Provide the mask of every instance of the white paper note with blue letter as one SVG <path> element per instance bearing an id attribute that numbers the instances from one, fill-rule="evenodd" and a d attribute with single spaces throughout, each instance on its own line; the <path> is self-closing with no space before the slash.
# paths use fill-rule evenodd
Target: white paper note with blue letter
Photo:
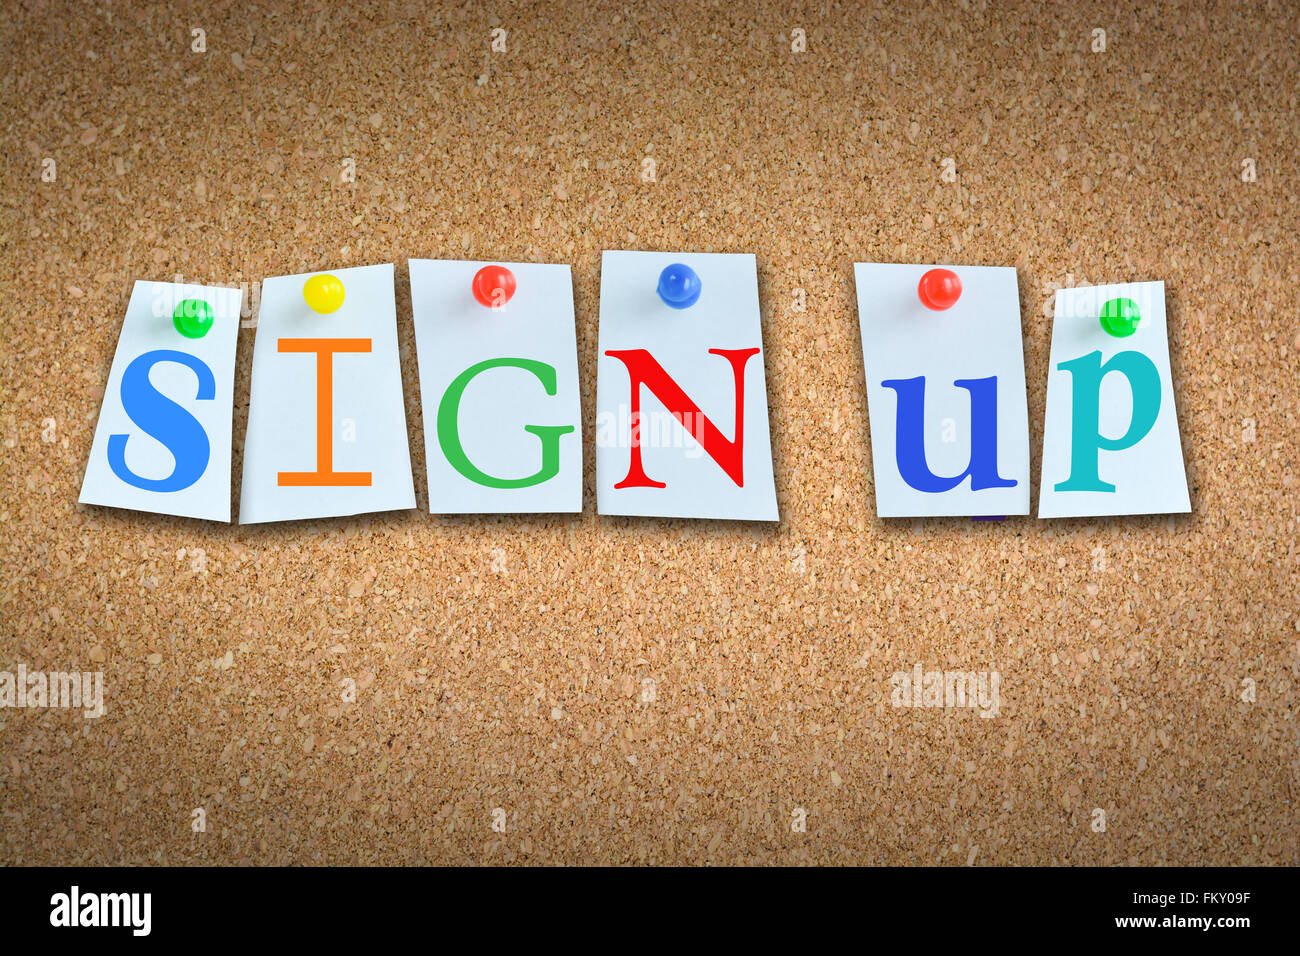
<path id="1" fill-rule="evenodd" d="M 423 412 L 430 512 L 435 513 L 542 513 L 579 512 L 582 508 L 582 449 L 579 387 L 571 271 L 567 265 L 411 259 L 409 268 Z"/>
<path id="2" fill-rule="evenodd" d="M 995 516 L 1029 513 L 1029 463 L 1028 418 L 1017 281 L 1015 268 L 854 263 L 868 402 L 877 515 L 883 517 Z"/>
<path id="3" fill-rule="evenodd" d="M 1163 281 L 1061 289 L 1056 295 L 1046 401 L 1039 511 L 1040 518 L 1189 512 L 1190 505 L 1171 374 Z"/>
<path id="4" fill-rule="evenodd" d="M 80 495 L 82 503 L 229 522 L 231 510 L 231 441 L 234 366 L 242 296 L 240 289 L 170 283 L 137 281 L 133 288 L 109 376 Z M 182 333 L 173 317 L 179 305 L 205 332 L 196 338 Z"/>

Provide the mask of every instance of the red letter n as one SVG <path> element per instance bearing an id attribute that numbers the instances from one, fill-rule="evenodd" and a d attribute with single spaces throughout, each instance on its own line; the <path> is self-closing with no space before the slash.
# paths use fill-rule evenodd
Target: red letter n
<path id="1" fill-rule="evenodd" d="M 640 401 L 641 385 L 646 386 L 675 418 L 686 428 L 738 487 L 743 486 L 744 368 L 749 358 L 759 353 L 759 348 L 744 349 L 710 349 L 708 353 L 722 356 L 731 364 L 734 378 L 735 410 L 734 441 L 728 441 L 646 349 L 610 350 L 604 353 L 623 362 L 628 369 L 631 387 L 630 398 L 630 414 L 632 426 L 631 457 L 628 475 L 614 488 L 644 487 L 665 488 L 666 484 L 650 479 L 643 470 L 640 442 Z M 690 423 L 703 423 L 693 429 Z"/>

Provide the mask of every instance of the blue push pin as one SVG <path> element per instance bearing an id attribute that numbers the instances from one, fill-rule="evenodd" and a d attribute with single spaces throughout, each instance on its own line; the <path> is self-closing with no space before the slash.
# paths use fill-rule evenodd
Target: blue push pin
<path id="1" fill-rule="evenodd" d="M 664 303 L 673 309 L 684 309 L 694 305 L 701 295 L 702 283 L 697 274 L 687 265 L 676 263 L 665 268 L 660 275 L 657 290 L 659 296 Z"/>

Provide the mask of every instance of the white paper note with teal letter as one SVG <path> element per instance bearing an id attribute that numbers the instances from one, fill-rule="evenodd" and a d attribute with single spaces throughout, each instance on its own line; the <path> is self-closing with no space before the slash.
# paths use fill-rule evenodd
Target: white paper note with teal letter
<path id="1" fill-rule="evenodd" d="M 1170 363 L 1163 281 L 1062 289 L 1057 292 L 1047 387 L 1039 513 L 1040 518 L 1142 514 L 1179 513 L 1191 511 L 1180 437 Z M 1123 336 L 1111 334 L 1102 324 L 1103 312 L 1135 318 L 1137 323 L 1122 323 Z"/>
<path id="2" fill-rule="evenodd" d="M 240 524 L 351 515 L 415 507 L 398 345 L 392 264 L 330 271 L 343 284 L 343 304 L 327 314 L 313 311 L 304 300 L 304 283 L 318 273 L 268 278 L 264 280 L 255 343 L 239 520 Z"/>
<path id="3" fill-rule="evenodd" d="M 234 365 L 242 299 L 240 289 L 139 281 L 133 287 L 109 376 L 79 500 L 83 503 L 228 522 L 231 514 L 231 446 Z M 181 333 L 172 319 L 178 304 L 191 299 L 207 304 L 213 320 L 206 333 L 194 339 Z"/>
<path id="4" fill-rule="evenodd" d="M 993 516 L 1030 513 L 1028 415 L 1016 269 L 1004 267 L 855 263 L 855 276 L 867 392 L 877 516 L 886 517 Z M 955 303 L 939 311 L 923 304 L 918 290 L 922 277 L 937 267 L 956 273 L 961 291 Z"/>
<path id="5" fill-rule="evenodd" d="M 409 266 L 423 414 L 430 511 L 435 514 L 580 512 L 582 508 L 582 443 L 574 309 L 570 267 L 566 265 L 429 260 L 412 259 Z M 476 273 L 490 265 L 504 266 L 515 278 L 515 291 L 499 308 L 482 305 L 470 291 Z"/>
<path id="6" fill-rule="evenodd" d="M 772 466 L 756 267 L 754 255 L 605 251 L 602 258 L 597 395 L 596 450 L 598 510 L 600 514 L 779 521 Z M 683 307 L 671 307 L 658 292 L 665 268 L 685 266 L 671 271 L 671 293 Z"/>

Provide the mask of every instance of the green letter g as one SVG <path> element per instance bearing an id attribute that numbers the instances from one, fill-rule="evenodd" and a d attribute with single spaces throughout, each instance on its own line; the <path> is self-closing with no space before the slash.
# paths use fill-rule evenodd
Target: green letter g
<path id="1" fill-rule="evenodd" d="M 482 372 L 495 368 L 510 367 L 530 372 L 542 383 L 547 395 L 554 396 L 557 390 L 557 374 L 555 368 L 539 361 L 520 358 L 500 358 L 483 361 L 468 368 L 453 381 L 442 398 L 437 415 L 437 430 L 440 444 L 449 463 L 463 476 L 476 483 L 487 487 L 505 489 L 523 488 L 540 484 L 556 476 L 559 471 L 559 437 L 574 430 L 574 426 L 549 426 L 527 425 L 523 429 L 538 436 L 542 443 L 542 465 L 532 476 L 514 479 L 503 479 L 486 474 L 471 462 L 462 447 L 458 430 L 458 415 L 461 398 L 470 381 Z"/>

